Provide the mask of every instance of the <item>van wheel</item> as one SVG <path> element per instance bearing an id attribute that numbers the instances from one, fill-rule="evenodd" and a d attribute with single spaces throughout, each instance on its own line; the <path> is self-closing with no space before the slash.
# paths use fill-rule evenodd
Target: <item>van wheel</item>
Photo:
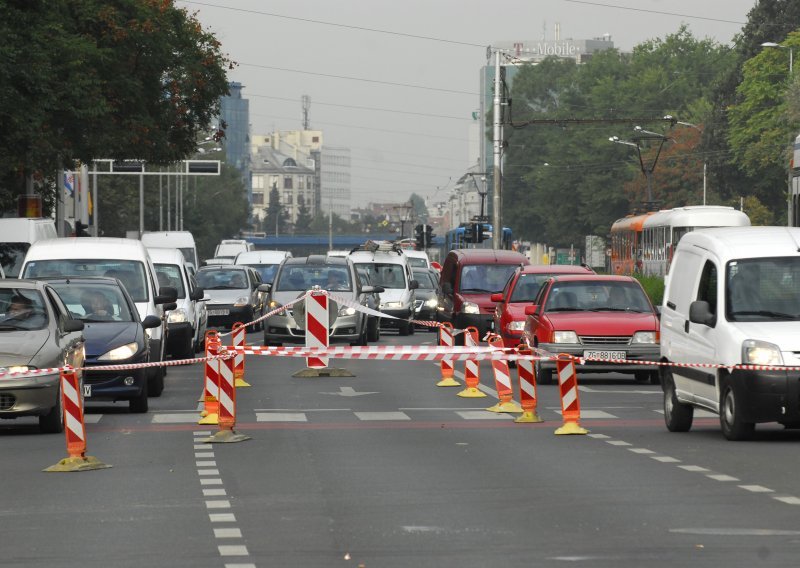
<path id="1" fill-rule="evenodd" d="M 723 392 L 720 407 L 720 421 L 723 434 L 728 440 L 735 441 L 745 440 L 751 437 L 755 429 L 755 423 L 749 422 L 744 422 L 741 418 L 741 411 L 732 385 L 728 384 Z"/>
<path id="2" fill-rule="evenodd" d="M 374 317 L 369 317 L 367 324 L 367 340 L 370 342 L 378 342 L 380 337 L 379 330 L 378 320 Z"/>
<path id="3" fill-rule="evenodd" d="M 553 375 L 552 370 L 546 370 L 541 368 L 541 363 L 536 361 L 535 365 L 536 383 L 542 385 L 548 385 L 552 384 L 553 380 Z"/>
<path id="4" fill-rule="evenodd" d="M 63 432 L 64 416 L 60 389 L 57 389 L 56 396 L 56 405 L 46 414 L 38 417 L 40 431 L 44 433 L 53 433 L 55 434 Z"/>
<path id="5" fill-rule="evenodd" d="M 670 432 L 686 432 L 690 430 L 693 419 L 693 407 L 678 401 L 675 391 L 675 387 L 671 372 L 667 370 L 664 373 L 664 400 L 663 404 L 664 408 L 665 425 Z"/>
<path id="6" fill-rule="evenodd" d="M 400 323 L 399 324 L 399 335 L 402 336 L 408 336 L 410 332 L 409 331 L 410 324 L 407 322 L 402 322 Z"/>

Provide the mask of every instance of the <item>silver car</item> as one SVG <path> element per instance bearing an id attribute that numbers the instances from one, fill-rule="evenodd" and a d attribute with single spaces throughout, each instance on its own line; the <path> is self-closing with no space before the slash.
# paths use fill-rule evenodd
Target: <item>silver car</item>
<path id="1" fill-rule="evenodd" d="M 260 287 L 269 290 L 269 301 L 266 309 L 271 311 L 294 300 L 315 286 L 367 307 L 372 294 L 383 292 L 382 288 L 362 285 L 352 261 L 348 258 L 313 255 L 286 259 L 279 269 L 272 284 Z M 378 322 L 376 316 L 368 315 L 351 307 L 331 302 L 329 329 L 329 342 L 348 342 L 354 345 L 366 345 L 369 339 L 375 338 Z M 264 345 L 279 345 L 286 342 L 301 343 L 305 341 L 304 323 L 300 315 L 295 319 L 298 309 L 302 309 L 298 303 L 282 312 L 267 319 L 264 329 Z"/>
<path id="2" fill-rule="evenodd" d="M 202 267 L 196 274 L 197 285 L 204 290 L 205 296 L 209 298 L 207 304 L 208 326 L 226 327 L 231 328 L 235 322 L 248 323 L 261 315 L 264 307 L 266 294 L 258 289 L 262 282 L 258 273 L 248 266 L 219 265 Z"/>
<path id="3" fill-rule="evenodd" d="M 52 288 L 44 282 L 25 280 L 1 280 L 0 285 L 0 365 L 2 372 L 9 372 L 63 367 L 67 364 L 77 368 L 82 367 L 84 362 L 83 322 L 75 319 Z M 40 429 L 44 432 L 55 433 L 63 431 L 63 410 L 60 392 L 59 372 L 43 375 L 25 375 L 17 377 L 5 376 L 0 381 L 0 418 L 11 419 L 26 416 L 38 416 Z"/>

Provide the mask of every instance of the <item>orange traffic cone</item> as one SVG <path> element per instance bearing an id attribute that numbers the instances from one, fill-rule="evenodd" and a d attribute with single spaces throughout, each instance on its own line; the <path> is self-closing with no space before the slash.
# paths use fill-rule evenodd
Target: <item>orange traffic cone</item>
<path id="1" fill-rule="evenodd" d="M 203 397 L 204 409 L 201 413 L 201 418 L 197 423 L 201 425 L 217 425 L 219 422 L 219 404 L 218 400 L 219 392 L 219 360 L 211 358 L 218 354 L 221 344 L 217 331 L 209 331 L 206 335 L 206 356 L 204 382 L 204 393 Z"/>

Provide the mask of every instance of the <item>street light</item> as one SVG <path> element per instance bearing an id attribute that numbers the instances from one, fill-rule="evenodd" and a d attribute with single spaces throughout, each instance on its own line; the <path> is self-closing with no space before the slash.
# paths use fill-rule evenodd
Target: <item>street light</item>
<path id="1" fill-rule="evenodd" d="M 699 131 L 702 136 L 703 129 L 696 125 L 688 122 L 676 120 L 672 115 L 665 115 L 663 119 L 671 121 L 673 124 L 677 124 L 693 128 Z M 707 188 L 707 163 L 704 155 L 703 160 L 703 205 L 706 206 Z"/>
<path id="2" fill-rule="evenodd" d="M 636 148 L 641 170 L 647 181 L 647 198 L 646 205 L 648 209 L 652 208 L 654 203 L 652 195 L 652 175 L 664 144 L 669 138 L 661 134 L 645 130 L 638 126 L 633 127 L 636 133 L 632 141 L 621 140 L 618 136 L 609 137 L 609 141 L 616 143 L 634 147 Z M 659 140 L 660 142 L 656 155 L 649 167 L 645 166 L 641 151 L 640 140 Z"/>
<path id="3" fill-rule="evenodd" d="M 787 226 L 793 226 L 793 219 L 794 215 L 792 193 L 793 195 L 793 173 L 790 158 L 789 162 L 787 179 L 788 185 L 787 218 Z M 781 45 L 774 42 L 765 42 L 761 43 L 761 47 L 788 49 L 789 53 L 788 83 L 790 84 L 793 70 L 793 47 Z M 789 141 L 789 148 L 790 156 L 793 151 L 794 143 L 794 139 L 792 134 Z"/>

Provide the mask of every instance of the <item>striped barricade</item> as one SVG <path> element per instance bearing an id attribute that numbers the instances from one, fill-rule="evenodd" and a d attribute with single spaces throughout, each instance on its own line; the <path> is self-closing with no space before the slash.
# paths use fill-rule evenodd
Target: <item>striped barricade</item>
<path id="1" fill-rule="evenodd" d="M 580 426 L 580 408 L 577 377 L 576 372 L 575 361 L 572 356 L 565 354 L 560 354 L 556 360 L 563 421 L 563 425 L 555 431 L 555 435 L 582 434 L 587 434 L 589 431 Z"/>
<path id="2" fill-rule="evenodd" d="M 480 370 L 478 357 L 465 360 L 465 378 L 466 388 L 458 393 L 457 395 L 464 398 L 482 398 L 488 396 L 479 388 L 480 380 Z M 464 332 L 464 340 L 466 348 L 477 348 L 478 344 L 478 329 L 474 327 L 468 327 Z"/>
<path id="3" fill-rule="evenodd" d="M 69 368 L 60 370 L 60 404 L 64 414 L 63 418 L 67 452 L 68 457 L 61 460 L 56 464 L 45 469 L 46 472 L 73 472 L 103 469 L 111 467 L 94 457 L 85 455 L 86 449 L 86 435 L 84 417 L 83 396 L 80 382 L 76 370 Z"/>
<path id="4" fill-rule="evenodd" d="M 219 404 L 218 400 L 219 394 L 219 361 L 216 357 L 221 346 L 219 335 L 214 331 L 208 331 L 206 335 L 206 361 L 204 366 L 203 409 L 201 412 L 201 418 L 197 423 L 201 425 L 217 425 L 219 422 Z"/>
<path id="5" fill-rule="evenodd" d="M 245 369 L 245 355 L 243 351 L 236 350 L 234 358 L 234 380 L 236 388 L 248 387 L 252 386 L 244 380 Z M 235 347 L 244 347 L 246 344 L 246 325 L 240 322 L 236 322 L 232 329 L 232 345 Z"/>
<path id="6" fill-rule="evenodd" d="M 228 443 L 245 441 L 251 438 L 242 434 L 236 433 L 234 429 L 236 420 L 236 398 L 235 373 L 235 357 L 228 357 L 216 360 L 218 370 L 219 404 L 219 424 L 220 430 L 212 436 L 203 441 L 209 443 Z M 221 355 L 228 355 L 227 351 L 223 346 L 217 354 Z"/>
<path id="7" fill-rule="evenodd" d="M 544 421 L 537 415 L 537 405 L 536 382 L 532 350 L 521 346 L 518 350 L 521 357 L 516 360 L 520 392 L 520 402 L 522 409 L 522 414 L 514 420 L 518 423 L 536 423 Z"/>
<path id="8" fill-rule="evenodd" d="M 442 359 L 440 363 L 441 373 L 441 379 L 437 384 L 438 387 L 445 387 L 460 386 L 460 383 L 454 378 L 455 368 L 453 360 L 449 359 Z M 454 347 L 453 325 L 448 322 L 444 322 L 439 328 L 439 346 Z"/>
<path id="9" fill-rule="evenodd" d="M 521 413 L 522 409 L 517 403 L 513 401 L 513 390 L 508 362 L 506 360 L 492 359 L 492 366 L 499 403 L 486 409 L 489 411 L 499 413 Z M 504 349 L 502 337 L 496 334 L 489 334 L 487 338 L 490 346 L 500 350 Z"/>

